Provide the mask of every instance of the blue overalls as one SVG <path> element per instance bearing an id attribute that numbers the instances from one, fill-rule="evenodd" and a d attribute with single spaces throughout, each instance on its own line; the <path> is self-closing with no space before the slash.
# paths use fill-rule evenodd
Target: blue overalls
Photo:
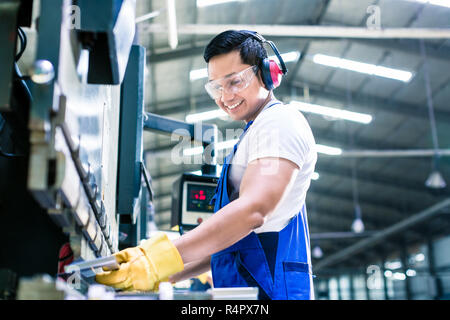
<path id="1" fill-rule="evenodd" d="M 310 252 L 309 235 L 305 204 L 299 213 L 291 219 L 287 226 L 278 232 L 266 232 L 257 234 L 253 232 L 233 245 L 211 256 L 211 265 L 214 287 L 218 288 L 225 287 L 259 287 L 259 299 L 264 300 L 270 299 L 285 300 L 314 299 L 311 267 L 309 263 Z M 237 149 L 239 142 L 253 121 L 250 121 L 245 128 L 243 133 L 234 147 L 233 151 L 226 157 L 213 201 L 215 201 L 215 213 L 230 202 L 228 194 L 228 173 L 232 158 Z M 275 101 L 270 107 L 281 102 Z"/>

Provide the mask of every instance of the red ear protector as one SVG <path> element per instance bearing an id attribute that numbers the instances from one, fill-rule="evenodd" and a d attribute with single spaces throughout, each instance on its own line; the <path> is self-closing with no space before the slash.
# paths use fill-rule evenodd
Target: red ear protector
<path id="1" fill-rule="evenodd" d="M 268 43 L 274 52 L 280 62 L 281 70 L 279 66 L 274 60 L 270 60 L 267 58 L 263 59 L 260 66 L 262 80 L 264 84 L 268 90 L 272 90 L 279 86 L 281 81 L 282 76 L 286 74 L 288 70 L 287 69 L 283 60 L 276 47 L 274 43 L 265 39 L 259 34 L 257 32 L 245 30 L 240 30 L 240 32 L 247 34 L 252 37 L 259 41 L 263 44 Z"/>

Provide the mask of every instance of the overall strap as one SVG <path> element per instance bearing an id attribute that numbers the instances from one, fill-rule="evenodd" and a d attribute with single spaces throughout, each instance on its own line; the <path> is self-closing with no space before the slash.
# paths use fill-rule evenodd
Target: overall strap
<path id="1" fill-rule="evenodd" d="M 231 161 L 243 136 L 253 122 L 253 120 L 247 123 L 245 127 L 243 132 L 234 146 L 232 152 L 229 153 L 224 160 L 224 162 L 216 189 L 215 188 L 215 193 L 210 202 L 210 205 L 214 203 L 214 212 L 216 212 L 229 202 L 229 199 L 226 199 L 226 203 L 222 206 L 224 196 L 227 191 L 226 184 L 226 180 L 228 175 L 228 171 L 231 164 Z"/>

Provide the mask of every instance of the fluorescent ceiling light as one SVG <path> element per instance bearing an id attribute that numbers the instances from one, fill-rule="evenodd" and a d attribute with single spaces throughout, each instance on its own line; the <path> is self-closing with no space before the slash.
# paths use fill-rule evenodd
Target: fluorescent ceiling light
<path id="1" fill-rule="evenodd" d="M 186 156 L 190 156 L 199 154 L 203 153 L 203 146 L 198 146 L 200 147 L 195 147 L 183 150 L 183 155 Z"/>
<path id="2" fill-rule="evenodd" d="M 238 139 L 231 139 L 233 140 L 228 140 L 220 142 L 218 142 L 216 146 L 216 150 L 219 150 L 233 148 L 234 146 L 238 141 Z"/>
<path id="3" fill-rule="evenodd" d="M 409 82 L 413 75 L 411 72 L 402 70 L 385 67 L 376 65 L 359 62 L 355 61 L 321 54 L 315 54 L 312 59 L 314 63 L 320 64 L 333 67 L 338 68 L 349 70 L 366 74 L 373 75 L 398 80 L 405 82 Z"/>
<path id="4" fill-rule="evenodd" d="M 208 77 L 208 75 L 207 68 L 203 68 L 201 69 L 191 70 L 190 73 L 190 80 L 193 81 L 204 78 Z"/>
<path id="5" fill-rule="evenodd" d="M 341 119 L 367 124 L 372 121 L 372 116 L 368 114 L 353 112 L 345 110 L 317 105 L 303 102 L 295 101 L 291 101 L 291 104 L 298 108 L 300 111 L 328 116 L 339 119 Z"/>
<path id="6" fill-rule="evenodd" d="M 242 1 L 244 0 L 197 0 L 197 7 L 203 7 L 220 4 L 231 2 Z"/>
<path id="7" fill-rule="evenodd" d="M 422 253 L 420 253 L 416 255 L 415 256 L 414 258 L 416 260 L 414 261 L 421 262 L 425 260 L 425 255 Z"/>
<path id="8" fill-rule="evenodd" d="M 136 24 L 140 23 L 149 19 L 155 18 L 156 17 L 160 15 L 161 11 L 159 10 L 157 10 L 136 18 L 135 21 Z"/>
<path id="9" fill-rule="evenodd" d="M 448 0 L 416 0 L 414 1 L 426 4 L 430 4 L 438 6 L 442 6 L 445 7 L 450 8 L 450 1 Z"/>
<path id="10" fill-rule="evenodd" d="M 406 271 L 406 275 L 409 277 L 413 277 L 417 275 L 417 272 L 413 269 L 409 269 Z"/>
<path id="11" fill-rule="evenodd" d="M 361 218 L 357 217 L 353 222 L 351 228 L 353 232 L 358 233 L 362 233 L 364 230 L 364 224 Z"/>
<path id="12" fill-rule="evenodd" d="M 399 261 L 390 261 L 392 262 L 387 262 L 385 263 L 385 267 L 386 269 L 390 269 L 393 270 L 398 269 L 402 267 L 402 263 Z"/>
<path id="13" fill-rule="evenodd" d="M 327 145 L 316 144 L 316 151 L 319 153 L 321 153 L 329 155 L 341 155 L 342 153 L 342 149 L 334 147 L 326 146 Z"/>
<path id="14" fill-rule="evenodd" d="M 342 153 L 342 149 L 319 144 L 316 144 L 316 152 L 321 153 L 329 155 L 341 155 Z M 216 143 L 216 150 L 230 149 L 231 148 L 237 143 L 238 139 L 231 139 L 233 140 L 228 140 Z M 188 156 L 196 155 L 199 154 L 203 153 L 204 150 L 203 146 L 197 146 L 199 147 L 195 147 L 183 150 L 183 155 Z M 319 175 L 317 173 L 317 179 Z"/>
<path id="15" fill-rule="evenodd" d="M 227 116 L 226 112 L 220 109 L 216 109 L 214 110 L 192 114 L 187 115 L 185 119 L 186 122 L 191 123 L 208 120 L 221 117 Z"/>
<path id="16" fill-rule="evenodd" d="M 400 272 L 397 272 L 393 274 L 394 279 L 399 280 L 404 280 L 406 279 L 406 275 L 405 274 Z"/>
<path id="17" fill-rule="evenodd" d="M 175 0 L 166 0 L 166 5 L 168 32 L 168 39 L 169 45 L 171 49 L 175 49 L 177 47 L 178 43 L 178 37 L 177 28 L 176 15 Z"/>
<path id="18" fill-rule="evenodd" d="M 319 178 L 319 174 L 316 172 L 314 172 L 312 176 L 312 180 L 318 180 Z M 189 173 L 196 175 L 200 175 L 200 176 L 202 175 L 202 171 L 200 170 L 195 170 L 197 171 L 193 171 Z"/>
<path id="19" fill-rule="evenodd" d="M 285 63 L 297 61 L 300 56 L 300 52 L 298 51 L 293 51 L 282 54 L 281 53 L 281 57 Z M 269 56 L 269 59 L 277 61 L 278 60 L 275 54 L 274 56 Z"/>
<path id="20" fill-rule="evenodd" d="M 347 120 L 367 124 L 372 121 L 372 116 L 368 114 L 354 112 L 335 108 L 328 107 L 296 101 L 291 101 L 291 104 L 298 108 L 300 111 L 304 112 L 313 113 L 333 117 L 333 118 Z M 201 121 L 210 120 L 216 118 L 228 116 L 223 110 L 219 109 L 214 109 L 214 110 L 192 114 L 186 115 L 185 121 L 189 123 L 193 123 Z"/>
<path id="21" fill-rule="evenodd" d="M 233 140 L 228 140 L 216 143 L 216 150 L 228 149 L 231 148 L 237 143 L 238 139 L 231 139 Z M 183 155 L 188 156 L 196 155 L 199 154 L 203 153 L 204 149 L 203 146 L 198 146 L 200 147 L 195 147 L 183 150 Z"/>
<path id="22" fill-rule="evenodd" d="M 442 189 L 446 187 L 446 183 L 443 177 L 439 171 L 435 170 L 429 175 L 425 183 L 426 187 L 433 189 Z"/>
<path id="23" fill-rule="evenodd" d="M 314 180 L 318 180 L 320 176 L 319 173 L 315 172 L 312 175 L 311 179 Z M 192 174 L 199 175 L 201 176 L 202 175 L 202 171 L 200 170 L 195 170 L 197 171 L 193 171 L 189 172 Z"/>
<path id="24" fill-rule="evenodd" d="M 318 246 L 315 246 L 312 253 L 313 257 L 317 258 L 318 259 L 322 258 L 323 257 L 323 253 L 322 249 Z"/>

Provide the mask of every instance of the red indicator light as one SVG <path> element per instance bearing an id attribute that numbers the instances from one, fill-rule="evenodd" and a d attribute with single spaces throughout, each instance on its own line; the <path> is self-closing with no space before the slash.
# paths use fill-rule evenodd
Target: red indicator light
<path id="1" fill-rule="evenodd" d="M 192 191 L 191 195 L 193 199 L 200 200 L 206 200 L 206 192 L 203 190 L 200 190 L 196 191 Z"/>

